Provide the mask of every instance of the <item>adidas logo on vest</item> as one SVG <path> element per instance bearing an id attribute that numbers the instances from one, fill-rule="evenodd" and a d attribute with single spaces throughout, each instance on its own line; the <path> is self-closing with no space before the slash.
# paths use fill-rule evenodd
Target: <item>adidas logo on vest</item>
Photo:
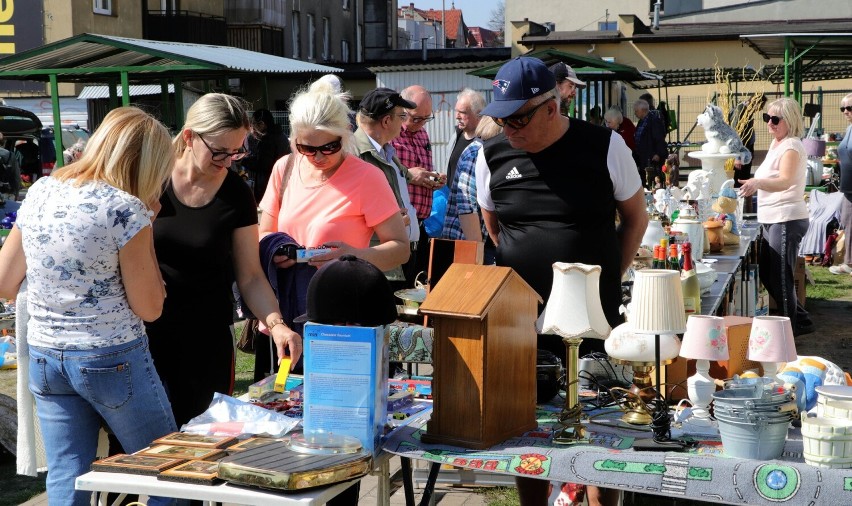
<path id="1" fill-rule="evenodd" d="M 520 173 L 516 167 L 513 167 L 506 176 L 506 179 L 514 179 L 521 178 L 522 174 Z"/>

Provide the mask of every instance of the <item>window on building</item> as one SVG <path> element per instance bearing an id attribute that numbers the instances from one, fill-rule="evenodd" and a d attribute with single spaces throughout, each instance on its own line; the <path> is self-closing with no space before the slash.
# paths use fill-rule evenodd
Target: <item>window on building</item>
<path id="1" fill-rule="evenodd" d="M 160 0 L 160 7 L 162 11 L 167 11 L 176 12 L 178 9 L 178 0 Z"/>
<path id="2" fill-rule="evenodd" d="M 601 31 L 616 31 L 617 29 L 617 22 L 615 21 L 608 21 L 606 22 L 599 22 L 598 25 L 598 30 Z"/>
<path id="3" fill-rule="evenodd" d="M 314 14 L 307 14 L 306 20 L 307 26 L 308 47 L 307 52 L 307 57 L 309 61 L 313 61 L 315 58 L 315 33 Z"/>
<path id="4" fill-rule="evenodd" d="M 322 17 L 323 27 L 323 49 L 322 53 L 323 59 L 327 61 L 331 58 L 330 47 L 330 20 L 326 17 Z"/>
<path id="5" fill-rule="evenodd" d="M 346 63 L 350 62 L 350 51 L 349 42 L 346 40 L 341 40 L 341 62 Z"/>
<path id="6" fill-rule="evenodd" d="M 113 15 L 112 0 L 93 0 L 93 10 L 94 14 Z"/>
<path id="7" fill-rule="evenodd" d="M 293 25 L 291 30 L 293 51 L 292 56 L 293 58 L 297 59 L 301 58 L 301 47 L 300 24 L 300 13 L 297 11 L 292 11 L 292 25 Z"/>

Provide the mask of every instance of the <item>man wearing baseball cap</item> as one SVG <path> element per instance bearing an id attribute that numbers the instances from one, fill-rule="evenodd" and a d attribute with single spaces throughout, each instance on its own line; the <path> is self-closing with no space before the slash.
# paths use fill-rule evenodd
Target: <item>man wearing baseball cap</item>
<path id="1" fill-rule="evenodd" d="M 485 141 L 476 161 L 477 196 L 489 234 L 497 246 L 497 265 L 510 266 L 546 300 L 552 285 L 552 263 L 557 262 L 577 262 L 602 266 L 599 288 L 603 309 L 612 328 L 621 323 L 621 276 L 632 262 L 648 223 L 643 190 L 631 152 L 620 135 L 608 129 L 560 114 L 556 77 L 539 59 L 519 56 L 502 66 L 493 82 L 493 100 L 482 112 L 503 127 L 503 134 Z M 522 504 L 545 504 L 547 482 L 519 478 L 517 482 Z M 538 349 L 546 349 L 561 357 L 566 357 L 563 341 L 557 336 L 539 335 Z M 603 351 L 602 341 L 585 340 L 580 355 L 596 350 Z M 600 489 L 589 487 L 589 504 L 604 504 L 599 496 Z M 620 225 L 616 227 L 616 212 L 620 217 Z"/>
<path id="2" fill-rule="evenodd" d="M 567 114 L 572 102 L 575 98 L 577 89 L 583 89 L 587 87 L 586 83 L 578 78 L 576 72 L 568 65 L 563 62 L 558 62 L 548 68 L 556 79 L 556 87 L 561 98 L 563 111 Z"/>

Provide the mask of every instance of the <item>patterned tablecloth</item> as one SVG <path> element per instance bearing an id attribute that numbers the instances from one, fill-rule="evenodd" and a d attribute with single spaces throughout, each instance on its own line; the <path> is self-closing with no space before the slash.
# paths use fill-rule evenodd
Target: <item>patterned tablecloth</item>
<path id="1" fill-rule="evenodd" d="M 810 466 L 803 461 L 801 432 L 791 426 L 781 459 L 767 461 L 729 458 L 724 455 L 721 440 L 701 437 L 696 448 L 681 452 L 653 452 L 632 450 L 632 445 L 637 438 L 649 437 L 649 432 L 630 429 L 616 422 L 617 415 L 611 416 L 612 426 L 591 423 L 588 427 L 591 433 L 590 443 L 562 446 L 552 443 L 552 425 L 555 420 L 554 409 L 540 408 L 538 413 L 539 429 L 508 440 L 487 450 L 470 450 L 453 446 L 423 444 L 420 437 L 428 421 L 428 415 L 421 416 L 392 433 L 383 446 L 386 451 L 401 456 L 452 465 L 468 469 L 567 482 L 590 484 L 636 492 L 731 504 L 768 505 L 852 504 L 852 469 L 829 469 Z M 603 415 L 595 421 L 605 421 L 607 415 Z"/>

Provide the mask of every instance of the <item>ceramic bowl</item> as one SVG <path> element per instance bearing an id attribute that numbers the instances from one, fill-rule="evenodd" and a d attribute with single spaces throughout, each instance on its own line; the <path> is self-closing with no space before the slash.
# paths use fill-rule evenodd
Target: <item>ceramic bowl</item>
<path id="1" fill-rule="evenodd" d="M 718 274 L 712 267 L 708 266 L 701 262 L 695 262 L 695 269 L 699 280 L 699 284 L 702 291 L 710 288 L 716 280 L 718 276 Z"/>
<path id="2" fill-rule="evenodd" d="M 418 288 L 412 288 L 408 289 L 398 290 L 393 293 L 399 298 L 403 300 L 404 307 L 411 309 L 418 309 L 420 305 L 426 298 L 426 290 Z"/>

